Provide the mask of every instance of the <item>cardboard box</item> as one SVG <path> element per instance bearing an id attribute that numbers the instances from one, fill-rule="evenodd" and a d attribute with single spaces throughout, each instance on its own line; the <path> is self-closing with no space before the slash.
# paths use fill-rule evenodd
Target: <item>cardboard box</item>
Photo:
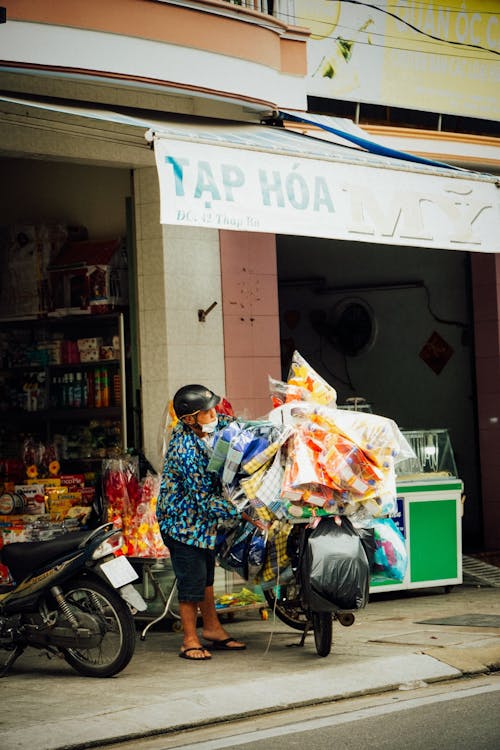
<path id="1" fill-rule="evenodd" d="M 73 313 L 107 312 L 119 307 L 125 306 L 128 302 L 128 288 L 127 265 L 121 239 L 113 239 L 104 241 L 71 242 L 66 244 L 49 268 L 50 281 L 55 310 Z"/>
<path id="2" fill-rule="evenodd" d="M 46 513 L 45 498 L 45 489 L 44 484 L 39 483 L 37 484 L 24 484 L 15 486 L 15 491 L 22 497 L 24 504 L 24 513 L 30 515 L 40 515 Z"/>
<path id="3" fill-rule="evenodd" d="M 100 353 L 98 349 L 89 349 L 91 350 L 80 351 L 80 362 L 98 362 L 100 359 Z"/>
<path id="4" fill-rule="evenodd" d="M 87 351 L 98 350 L 101 346 L 103 341 L 101 337 L 93 337 L 89 338 L 83 338 L 77 340 L 77 345 L 80 353 Z"/>
<path id="5" fill-rule="evenodd" d="M 78 489 L 82 488 L 85 483 L 85 476 L 82 474 L 61 474 L 59 478 L 61 486 L 71 490 Z"/>
<path id="6" fill-rule="evenodd" d="M 115 349 L 111 346 L 101 346 L 99 351 L 101 360 L 115 360 L 119 358 Z"/>
<path id="7" fill-rule="evenodd" d="M 24 484 L 29 486 L 32 485 L 43 485 L 44 489 L 51 487 L 55 487 L 60 486 L 61 482 L 58 477 L 52 477 L 42 478 L 38 477 L 34 479 L 27 479 Z"/>

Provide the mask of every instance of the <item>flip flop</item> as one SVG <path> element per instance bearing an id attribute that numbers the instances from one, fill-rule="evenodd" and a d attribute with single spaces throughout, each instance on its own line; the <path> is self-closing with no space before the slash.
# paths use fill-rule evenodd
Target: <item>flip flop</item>
<path id="1" fill-rule="evenodd" d="M 211 655 L 204 655 L 201 657 L 188 656 L 189 652 L 197 651 L 202 652 L 206 651 L 205 647 L 199 646 L 201 647 L 192 647 L 188 648 L 183 651 L 179 652 L 179 657 L 189 660 L 196 661 L 200 661 L 207 660 L 211 659 Z"/>
<path id="2" fill-rule="evenodd" d="M 211 650 L 226 651 L 237 651 L 246 649 L 246 645 L 244 643 L 243 645 L 231 646 L 228 644 L 233 643 L 237 643 L 237 639 L 229 637 L 221 640 L 213 640 L 205 647 Z"/>

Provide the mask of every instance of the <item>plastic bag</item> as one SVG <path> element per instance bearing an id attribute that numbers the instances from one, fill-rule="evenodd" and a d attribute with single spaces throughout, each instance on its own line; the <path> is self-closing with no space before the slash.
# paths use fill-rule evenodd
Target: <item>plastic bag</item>
<path id="1" fill-rule="evenodd" d="M 383 478 L 382 472 L 368 458 L 359 447 L 342 435 L 335 433 L 330 433 L 325 439 L 323 448 L 318 459 L 334 486 L 347 490 L 356 495 L 362 496 L 373 491 L 377 482 Z"/>
<path id="2" fill-rule="evenodd" d="M 218 536 L 216 544 L 216 554 L 220 566 L 227 570 L 235 572 L 246 580 L 254 580 L 258 575 L 264 564 L 265 560 L 267 533 L 247 522 L 243 521 L 228 531 L 222 531 Z"/>
<path id="3" fill-rule="evenodd" d="M 336 390 L 323 379 L 309 364 L 298 351 L 294 351 L 287 380 L 288 386 L 296 386 L 304 389 L 308 392 L 310 400 L 323 405 L 332 407 L 336 407 L 337 395 Z"/>
<path id="4" fill-rule="evenodd" d="M 259 574 L 259 579 L 263 582 L 267 582 L 275 580 L 281 580 L 284 572 L 289 566 L 291 561 L 288 551 L 288 539 L 292 529 L 292 525 L 287 522 L 274 521 L 268 528 L 268 533 L 264 565 Z"/>
<path id="5" fill-rule="evenodd" d="M 307 536 L 300 560 L 300 576 L 305 604 L 313 611 L 322 612 L 341 610 L 355 610 L 365 607 L 368 601 L 370 573 L 368 560 L 362 541 L 350 522 L 343 517 L 339 525 L 337 518 L 323 518 Z"/>
<path id="6" fill-rule="evenodd" d="M 306 389 L 300 386 L 291 384 L 281 381 L 275 379 L 270 376 L 268 376 L 269 387 L 273 408 L 276 408 L 283 405 L 283 404 L 295 401 L 307 401 L 310 395 Z"/>
<path id="7" fill-rule="evenodd" d="M 357 445 L 363 452 L 377 467 L 388 468 L 398 462 L 415 456 L 414 451 L 393 420 L 376 414 L 320 407 L 315 412 L 315 418 L 319 420 L 321 424 L 327 424 L 336 432 L 343 435 Z"/>
<path id="8" fill-rule="evenodd" d="M 374 573 L 381 573 L 387 577 L 400 582 L 404 580 L 408 562 L 408 556 L 406 548 L 405 540 L 401 532 L 391 518 L 374 519 L 363 526 L 373 530 L 375 544 L 374 561 Z"/>

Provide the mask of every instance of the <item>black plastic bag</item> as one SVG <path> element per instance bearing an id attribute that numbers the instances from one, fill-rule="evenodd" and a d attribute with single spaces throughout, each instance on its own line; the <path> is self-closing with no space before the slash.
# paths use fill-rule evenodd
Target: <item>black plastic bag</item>
<path id="1" fill-rule="evenodd" d="M 370 574 L 369 564 L 363 543 L 353 526 L 346 518 L 342 517 L 340 526 L 331 518 L 322 519 L 316 528 L 306 535 L 301 557 L 299 571 L 303 602 L 306 607 L 313 611 L 319 612 L 343 610 L 356 610 L 365 607 L 368 601 Z"/>
<path id="2" fill-rule="evenodd" d="M 355 532 L 359 535 L 366 553 L 369 565 L 370 573 L 373 573 L 375 569 L 375 552 L 377 548 L 375 538 L 375 533 L 373 528 L 357 527 Z"/>

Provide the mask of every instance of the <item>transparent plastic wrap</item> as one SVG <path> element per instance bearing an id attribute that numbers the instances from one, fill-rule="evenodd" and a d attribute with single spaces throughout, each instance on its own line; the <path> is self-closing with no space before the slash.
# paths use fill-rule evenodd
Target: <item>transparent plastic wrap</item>
<path id="1" fill-rule="evenodd" d="M 316 403 L 331 407 L 335 407 L 337 399 L 337 391 L 321 377 L 298 352 L 294 350 L 286 384 L 304 389 L 309 393 L 309 399 Z"/>
<path id="2" fill-rule="evenodd" d="M 375 465 L 381 467 L 388 467 L 399 462 L 415 456 L 414 451 L 395 422 L 388 418 L 375 414 L 342 410 L 321 409 L 318 413 L 336 431 L 342 434 L 356 444 Z"/>
<path id="3" fill-rule="evenodd" d="M 275 408 L 294 401 L 305 401 L 309 400 L 310 393 L 305 388 L 275 379 L 270 376 L 268 377 L 269 389 L 273 407 Z"/>
<path id="4" fill-rule="evenodd" d="M 140 495 L 132 512 L 125 520 L 124 532 L 126 549 L 125 554 L 130 557 L 149 558 L 161 558 L 168 557 L 168 550 L 163 543 L 156 514 L 156 508 L 161 477 L 148 472 L 146 476 L 140 483 Z"/>
<path id="5" fill-rule="evenodd" d="M 356 495 L 365 495 L 373 492 L 378 481 L 383 480 L 383 473 L 366 455 L 356 444 L 337 433 L 331 432 L 325 437 L 324 446 L 318 459 L 333 484 L 343 490 L 349 491 Z"/>
<path id="6" fill-rule="evenodd" d="M 139 457 L 126 455 L 119 459 L 109 459 L 103 462 L 103 493 L 106 503 L 107 520 L 113 523 L 115 527 L 122 529 L 124 539 L 123 554 L 132 557 L 168 557 L 168 550 L 163 544 L 156 517 L 156 506 L 161 476 L 148 472 L 143 480 L 139 481 Z"/>
<path id="7" fill-rule="evenodd" d="M 379 467 L 354 443 L 333 428 L 332 424 L 325 421 L 310 422 L 305 420 L 295 425 L 292 438 L 287 442 L 285 468 L 280 497 L 286 502 L 287 513 L 295 518 L 308 518 L 310 513 L 299 510 L 298 506 L 312 506 L 315 514 L 320 515 L 319 510 L 329 514 L 352 515 L 364 506 L 366 516 L 393 514 L 396 508 L 396 484 L 393 466 Z"/>
<path id="8" fill-rule="evenodd" d="M 123 528 L 125 519 L 129 517 L 134 511 L 140 495 L 138 458 L 126 455 L 121 458 L 104 460 L 102 468 L 102 480 L 103 496 L 106 502 L 107 512 L 107 520 L 112 522 L 116 528 Z"/>

